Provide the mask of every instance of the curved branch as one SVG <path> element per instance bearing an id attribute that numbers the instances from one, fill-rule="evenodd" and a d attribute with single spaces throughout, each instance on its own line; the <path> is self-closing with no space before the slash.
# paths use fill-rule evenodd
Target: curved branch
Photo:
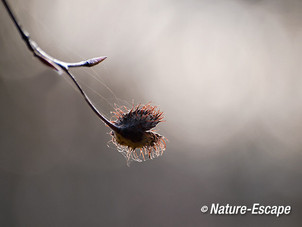
<path id="1" fill-rule="evenodd" d="M 26 44 L 28 48 L 33 54 L 36 57 L 43 63 L 48 66 L 54 69 L 60 73 L 63 71 L 69 76 L 80 92 L 89 106 L 100 119 L 114 131 L 119 131 L 119 128 L 108 120 L 107 118 L 103 116 L 93 104 L 87 95 L 69 70 L 70 67 L 91 67 L 96 65 L 103 61 L 107 58 L 106 56 L 94 58 L 75 63 L 69 63 L 55 59 L 49 55 L 38 46 L 30 37 L 28 33 L 21 26 L 17 20 L 10 7 L 6 0 L 2 0 L 2 4 L 3 3 L 9 15 L 13 21 L 20 35 Z"/>

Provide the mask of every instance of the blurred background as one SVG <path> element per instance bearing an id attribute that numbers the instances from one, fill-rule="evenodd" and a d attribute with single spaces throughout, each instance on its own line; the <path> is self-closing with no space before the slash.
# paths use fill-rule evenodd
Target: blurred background
<path id="1" fill-rule="evenodd" d="M 132 163 L 128 168 L 124 158 L 110 142 L 109 130 L 91 110 L 65 74 L 59 75 L 36 60 L 25 46 L 2 4 L 0 10 L 0 226 L 300 226 L 302 209 L 302 153 L 302 0 L 191 0 L 187 1 L 175 0 L 97 0 L 85 1 L 57 0 L 49 1 L 27 0 L 10 0 L 9 2 L 21 23 L 40 47 L 54 57 L 71 63 L 96 56 L 109 56 L 104 62 L 92 68 L 74 69 L 74 74 L 100 111 L 110 118 L 114 104 L 130 106 L 134 103 L 146 103 L 150 101 L 164 111 L 166 122 L 159 124 L 157 130 L 169 140 L 164 155 L 154 160 L 141 163 Z M 216 216 L 201 213 L 199 208 L 212 203 L 252 206 L 253 202 L 265 205 L 292 205 L 292 214 L 277 218 L 271 215 Z"/>

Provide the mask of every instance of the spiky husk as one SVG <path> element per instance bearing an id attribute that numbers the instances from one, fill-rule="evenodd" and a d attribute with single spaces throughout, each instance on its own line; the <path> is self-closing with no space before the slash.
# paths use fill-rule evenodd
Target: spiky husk
<path id="1" fill-rule="evenodd" d="M 129 110 L 125 107 L 121 108 L 116 108 L 113 116 L 116 120 L 112 121 L 119 129 L 118 131 L 111 131 L 112 141 L 117 147 L 119 151 L 124 155 L 126 159 L 128 164 L 131 160 L 138 161 L 144 161 L 148 159 L 152 159 L 161 156 L 166 147 L 165 138 L 159 134 L 151 130 L 153 128 L 163 119 L 163 113 L 154 106 L 147 104 L 148 105 L 141 106 L 139 105 Z"/>

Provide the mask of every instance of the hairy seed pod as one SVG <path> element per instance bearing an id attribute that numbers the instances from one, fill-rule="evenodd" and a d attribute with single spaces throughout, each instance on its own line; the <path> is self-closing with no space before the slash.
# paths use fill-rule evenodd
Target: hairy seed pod
<path id="1" fill-rule="evenodd" d="M 125 107 L 120 108 L 116 108 L 113 116 L 115 120 L 111 121 L 118 129 L 111 131 L 112 141 L 117 147 L 119 151 L 124 155 L 127 161 L 127 165 L 132 160 L 141 162 L 143 160 L 152 159 L 161 155 L 166 148 L 165 137 L 151 130 L 153 128 L 160 122 L 162 122 L 163 118 L 163 112 L 162 112 L 156 108 L 158 107 L 147 104 L 143 106 L 138 105 L 129 110 Z"/>

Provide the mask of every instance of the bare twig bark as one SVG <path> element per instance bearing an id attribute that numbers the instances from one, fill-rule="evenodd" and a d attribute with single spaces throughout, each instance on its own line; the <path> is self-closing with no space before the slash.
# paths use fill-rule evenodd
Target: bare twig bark
<path id="1" fill-rule="evenodd" d="M 69 76 L 76 86 L 82 95 L 89 106 L 101 120 L 113 130 L 118 132 L 118 127 L 112 123 L 100 113 L 96 107 L 93 104 L 73 75 L 69 70 L 69 68 L 74 67 L 90 67 L 94 66 L 98 64 L 107 58 L 106 56 L 94 58 L 75 63 L 68 63 L 57 59 L 52 57 L 45 52 L 31 39 L 29 35 L 22 27 L 19 23 L 6 0 L 2 0 L 2 4 L 3 3 L 8 13 L 15 25 L 20 35 L 26 44 L 28 48 L 33 54 L 36 57 L 43 63 L 48 66 L 54 69 L 59 73 L 64 72 Z"/>

